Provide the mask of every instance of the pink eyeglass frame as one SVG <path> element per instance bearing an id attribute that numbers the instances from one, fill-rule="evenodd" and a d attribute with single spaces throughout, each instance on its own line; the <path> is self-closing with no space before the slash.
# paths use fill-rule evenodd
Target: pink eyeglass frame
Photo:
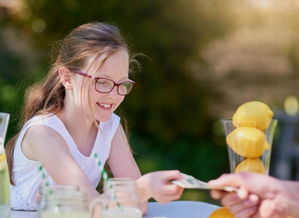
<path id="1" fill-rule="evenodd" d="M 136 82 L 133 82 L 135 81 L 129 79 L 125 81 L 118 83 L 117 83 L 110 79 L 103 77 L 96 77 L 90 74 L 85 73 L 80 71 L 76 71 L 74 72 L 80 75 L 85 77 L 92 78 L 95 82 L 95 90 L 100 93 L 107 93 L 111 92 L 114 88 L 116 85 L 117 87 L 117 93 L 120 95 L 124 96 L 130 93 L 133 88 L 136 84 Z M 100 79 L 105 79 L 110 81 L 113 82 L 114 86 L 109 91 L 105 92 L 97 90 L 96 86 L 97 80 L 99 80 Z M 123 94 L 119 93 L 119 86 L 123 83 L 125 82 L 129 82 L 133 84 L 132 88 L 127 94 Z"/>

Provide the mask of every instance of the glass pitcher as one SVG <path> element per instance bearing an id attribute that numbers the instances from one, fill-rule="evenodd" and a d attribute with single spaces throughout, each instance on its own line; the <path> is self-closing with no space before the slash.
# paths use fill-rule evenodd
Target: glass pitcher
<path id="1" fill-rule="evenodd" d="M 89 208 L 88 206 L 87 195 L 74 186 L 69 186 L 56 185 L 52 186 L 44 187 L 39 191 L 41 195 L 40 200 L 38 207 L 38 213 L 40 218 L 90 218 Z"/>
<path id="2" fill-rule="evenodd" d="M 4 143 L 5 139 L 10 116 L 8 113 L 4 113 L 0 112 L 0 216 L 1 218 L 10 216 L 11 205 L 10 204 L 10 189 L 9 172 L 6 157 L 4 146 Z"/>
<path id="3" fill-rule="evenodd" d="M 140 199 L 138 194 L 135 180 L 127 178 L 113 178 L 107 180 L 104 184 L 104 194 L 100 197 L 94 200 L 91 204 L 92 218 L 142 218 L 142 212 L 140 208 Z"/>

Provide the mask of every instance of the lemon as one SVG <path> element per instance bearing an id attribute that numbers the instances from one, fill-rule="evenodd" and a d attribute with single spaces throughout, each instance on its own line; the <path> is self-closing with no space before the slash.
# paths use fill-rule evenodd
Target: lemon
<path id="1" fill-rule="evenodd" d="M 257 128 L 261 130 L 265 130 L 269 125 L 271 121 L 273 116 L 273 112 L 272 111 L 265 103 L 257 101 L 251 101 L 241 105 L 234 114 L 232 119 L 233 121 L 233 125 L 236 127 L 252 127 Z"/>
<path id="2" fill-rule="evenodd" d="M 240 164 L 239 163 L 235 170 L 235 173 L 244 172 L 252 172 L 264 174 L 266 173 L 266 171 L 265 167 L 263 163 L 260 159 L 256 158 L 258 159 L 247 159 L 243 160 Z"/>
<path id="3" fill-rule="evenodd" d="M 210 214 L 209 218 L 234 218 L 234 215 L 230 212 L 228 208 L 224 207 L 220 207 L 222 208 L 219 208 L 213 211 L 211 215 Z"/>
<path id="4" fill-rule="evenodd" d="M 266 138 L 263 132 L 258 129 L 249 127 L 241 127 L 233 130 L 226 138 L 227 144 L 231 147 L 233 151 L 240 155 L 244 157 L 252 158 L 256 158 L 262 156 L 265 150 L 269 148 L 268 142 L 267 144 Z"/>
<path id="5" fill-rule="evenodd" d="M 5 153 L 1 153 L 3 154 L 0 154 L 0 171 L 4 169 L 6 166 L 6 160 Z"/>

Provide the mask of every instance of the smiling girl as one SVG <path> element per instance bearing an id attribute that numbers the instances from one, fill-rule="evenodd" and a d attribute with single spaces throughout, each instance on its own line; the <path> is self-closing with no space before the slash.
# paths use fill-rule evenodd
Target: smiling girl
<path id="1" fill-rule="evenodd" d="M 22 130 L 7 144 L 8 159 L 11 175 L 12 207 L 15 209 L 32 210 L 36 209 L 36 195 L 42 183 L 42 179 L 38 170 L 38 166 L 43 165 L 49 176 L 51 184 L 72 185 L 77 186 L 88 195 L 89 199 L 93 199 L 99 195 L 96 188 L 101 178 L 101 174 L 93 155 L 98 153 L 102 168 L 106 162 L 114 177 L 128 177 L 136 179 L 144 206 L 151 196 L 160 202 L 165 202 L 179 198 L 182 192 L 181 188 L 170 183 L 173 179 L 182 179 L 179 171 L 165 171 L 149 173 L 142 176 L 133 156 L 119 117 L 114 112 L 133 88 L 135 83 L 129 77 L 129 71 L 130 55 L 129 50 L 117 27 L 103 23 L 95 22 L 82 25 L 75 29 L 61 41 L 56 57 L 45 80 L 41 83 L 32 87 L 26 95 Z"/>

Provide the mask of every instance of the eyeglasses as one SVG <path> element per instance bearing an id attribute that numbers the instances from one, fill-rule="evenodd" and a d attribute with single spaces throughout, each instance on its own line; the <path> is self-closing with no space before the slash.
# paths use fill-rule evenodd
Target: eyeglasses
<path id="1" fill-rule="evenodd" d="M 82 72 L 78 71 L 74 72 L 85 77 L 92 78 L 95 82 L 95 89 L 97 92 L 104 93 L 108 93 L 112 91 L 115 86 L 117 86 L 117 93 L 120 95 L 124 96 L 130 93 L 130 92 L 136 83 L 134 81 L 130 80 L 125 81 L 118 83 L 117 83 L 110 79 L 102 77 L 93 77 L 95 76 Z"/>

